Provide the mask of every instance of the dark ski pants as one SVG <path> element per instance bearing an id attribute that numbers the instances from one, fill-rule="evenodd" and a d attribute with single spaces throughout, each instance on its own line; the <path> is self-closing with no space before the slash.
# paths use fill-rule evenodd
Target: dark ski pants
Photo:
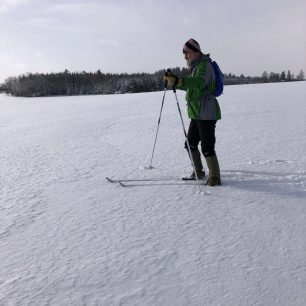
<path id="1" fill-rule="evenodd" d="M 216 155 L 215 150 L 215 132 L 216 120 L 199 120 L 191 119 L 187 135 L 191 151 L 197 150 L 200 142 L 201 142 L 201 150 L 204 156 L 207 157 Z M 185 140 L 185 148 L 188 152 L 187 144 Z"/>

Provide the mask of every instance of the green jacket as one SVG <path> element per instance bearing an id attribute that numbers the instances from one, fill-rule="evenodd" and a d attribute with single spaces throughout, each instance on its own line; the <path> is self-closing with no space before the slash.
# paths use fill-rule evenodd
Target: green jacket
<path id="1" fill-rule="evenodd" d="M 192 76 L 182 77 L 182 85 L 177 88 L 186 91 L 186 98 L 188 111 L 188 115 L 190 119 L 206 120 L 217 120 L 221 119 L 221 112 L 219 104 L 217 100 L 213 95 L 214 90 L 215 86 L 215 74 L 208 55 L 202 54 L 201 58 L 195 62 L 192 68 L 191 75 Z"/>

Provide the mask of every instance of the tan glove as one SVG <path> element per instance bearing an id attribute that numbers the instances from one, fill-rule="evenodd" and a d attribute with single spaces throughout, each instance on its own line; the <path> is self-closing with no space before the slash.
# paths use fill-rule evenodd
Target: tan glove
<path id="1" fill-rule="evenodd" d="M 182 79 L 175 75 L 168 69 L 165 74 L 164 76 L 164 80 L 166 83 L 168 87 L 174 87 L 172 86 L 178 87 L 182 86 Z"/>

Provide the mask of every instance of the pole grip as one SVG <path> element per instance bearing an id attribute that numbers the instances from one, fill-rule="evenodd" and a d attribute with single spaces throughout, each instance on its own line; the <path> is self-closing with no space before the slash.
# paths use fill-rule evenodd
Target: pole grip
<path id="1" fill-rule="evenodd" d="M 168 68 L 166 72 L 166 75 L 170 76 L 174 76 L 171 70 Z M 172 89 L 174 93 L 176 93 L 176 89 L 175 86 L 172 86 Z"/>
<path id="2" fill-rule="evenodd" d="M 164 88 L 167 88 L 167 85 L 168 83 L 166 79 L 164 82 Z"/>

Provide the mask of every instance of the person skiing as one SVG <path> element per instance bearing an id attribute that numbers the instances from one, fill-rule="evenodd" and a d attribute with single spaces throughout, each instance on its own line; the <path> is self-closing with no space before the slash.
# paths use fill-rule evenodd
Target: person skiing
<path id="1" fill-rule="evenodd" d="M 195 180 L 197 175 L 198 179 L 204 179 L 205 175 L 198 146 L 201 141 L 201 150 L 205 158 L 209 172 L 209 176 L 206 182 L 207 186 L 217 186 L 221 185 L 221 179 L 218 159 L 215 150 L 215 129 L 217 120 L 221 120 L 221 112 L 218 101 L 213 94 L 215 87 L 215 74 L 211 62 L 210 55 L 202 53 L 199 43 L 195 39 L 190 39 L 183 45 L 183 52 L 187 65 L 190 69 L 190 76 L 183 77 L 179 77 L 168 71 L 165 75 L 164 79 L 169 87 L 174 87 L 186 91 L 187 110 L 190 121 L 187 137 L 190 146 L 191 156 L 188 156 L 193 159 L 195 169 L 189 177 L 182 179 L 189 180 Z M 185 148 L 188 152 L 187 144 L 185 140 Z"/>

